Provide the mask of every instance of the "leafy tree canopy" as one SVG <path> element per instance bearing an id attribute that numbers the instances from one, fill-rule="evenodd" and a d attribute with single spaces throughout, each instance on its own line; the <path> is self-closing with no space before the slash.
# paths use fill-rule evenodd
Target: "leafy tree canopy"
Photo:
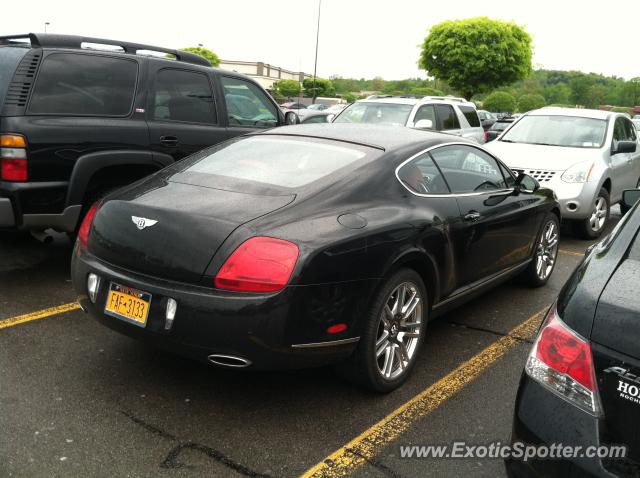
<path id="1" fill-rule="evenodd" d="M 525 112 L 541 108 L 546 105 L 545 97 L 539 94 L 523 94 L 518 100 L 518 111 Z"/>
<path id="2" fill-rule="evenodd" d="M 316 97 L 320 96 L 323 97 L 331 97 L 335 95 L 335 89 L 331 80 L 316 77 L 315 81 Z M 303 88 L 306 96 L 313 96 L 313 85 L 314 83 L 313 78 L 305 78 L 303 82 Z"/>
<path id="3" fill-rule="evenodd" d="M 532 52 L 530 35 L 521 27 L 511 22 L 504 22 L 483 17 L 470 19 L 447 21 L 434 26 L 424 40 L 418 64 L 427 71 L 430 76 L 443 80 L 452 87 L 458 90 L 469 100 L 475 93 L 482 93 L 525 78 L 532 72 L 531 62 Z"/>
<path id="4" fill-rule="evenodd" d="M 483 108 L 489 111 L 496 112 L 504 112 L 513 113 L 516 109 L 516 101 L 514 97 L 510 94 L 505 92 L 494 92 L 485 98 L 483 104 Z"/>
<path id="5" fill-rule="evenodd" d="M 299 82 L 295 80 L 281 80 L 275 83 L 274 90 L 284 97 L 291 98 L 299 95 L 301 91 L 301 86 Z"/>
<path id="6" fill-rule="evenodd" d="M 199 55 L 205 58 L 210 62 L 212 66 L 217 67 L 220 65 L 220 60 L 217 54 L 211 50 L 207 48 L 201 47 L 189 47 L 183 48 L 181 50 Z"/>

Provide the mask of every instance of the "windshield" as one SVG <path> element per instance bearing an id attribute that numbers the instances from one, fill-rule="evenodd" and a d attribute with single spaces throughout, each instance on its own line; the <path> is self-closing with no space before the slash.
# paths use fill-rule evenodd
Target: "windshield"
<path id="1" fill-rule="evenodd" d="M 334 123 L 357 123 L 378 124 L 406 126 L 409 115 L 414 105 L 406 104 L 382 103 L 373 102 L 369 103 L 365 102 L 357 102 L 345 109 L 339 116 L 335 118 Z"/>
<path id="2" fill-rule="evenodd" d="M 4 102 L 4 98 L 15 71 L 16 67 L 22 58 L 29 50 L 28 48 L 20 47 L 0 47 L 0 108 Z"/>
<path id="3" fill-rule="evenodd" d="M 213 148 L 212 152 L 187 168 L 184 172 L 201 173 L 258 182 L 280 187 L 292 188 L 302 186 L 322 178 L 357 161 L 373 157 L 375 149 L 338 142 L 305 138 L 301 139 L 270 135 L 248 137 Z"/>
<path id="4" fill-rule="evenodd" d="M 600 148 L 604 142 L 607 124 L 605 120 L 570 116 L 542 115 L 534 115 L 521 118 L 499 141 L 508 142 L 582 148 Z"/>

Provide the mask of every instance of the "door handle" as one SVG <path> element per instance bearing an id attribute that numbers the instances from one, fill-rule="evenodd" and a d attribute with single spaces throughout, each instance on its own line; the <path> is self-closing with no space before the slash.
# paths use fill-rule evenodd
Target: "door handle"
<path id="1" fill-rule="evenodd" d="M 160 143 L 167 147 L 174 147 L 178 145 L 178 138 L 174 136 L 161 136 L 160 139 Z"/>
<path id="2" fill-rule="evenodd" d="M 470 211 L 464 216 L 464 220 L 467 221 L 477 221 L 479 218 L 480 220 L 481 214 L 477 211 L 472 211 L 474 210 Z"/>

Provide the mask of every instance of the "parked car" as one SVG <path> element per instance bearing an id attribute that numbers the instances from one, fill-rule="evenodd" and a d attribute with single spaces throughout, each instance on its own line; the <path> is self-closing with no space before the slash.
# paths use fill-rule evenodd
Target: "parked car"
<path id="1" fill-rule="evenodd" d="M 640 153 L 636 131 L 630 120 L 622 114 L 596 110 L 547 107 L 524 114 L 501 136 L 487 145 L 490 151 L 502 158 L 512 170 L 529 174 L 556 193 L 561 205 L 563 218 L 571 221 L 577 234 L 587 238 L 595 238 L 601 235 L 608 220 L 611 206 L 621 200 L 623 190 L 640 185 Z"/>
<path id="2" fill-rule="evenodd" d="M 301 103 L 297 102 L 286 102 L 281 105 L 281 108 L 285 110 L 303 110 L 307 109 L 307 106 Z"/>
<path id="3" fill-rule="evenodd" d="M 516 120 L 512 117 L 503 117 L 502 119 L 495 121 L 491 127 L 485 133 L 485 142 L 490 142 L 494 140 Z"/>
<path id="4" fill-rule="evenodd" d="M 480 119 L 482 127 L 486 131 L 490 129 L 493 124 L 497 121 L 497 116 L 490 112 L 485 110 L 478 110 L 478 115 Z"/>
<path id="5" fill-rule="evenodd" d="M 346 108 L 332 120 L 336 123 L 357 123 L 380 124 L 411 127 L 421 129 L 440 131 L 464 137 L 480 143 L 484 143 L 484 132 L 474 104 L 461 98 L 447 97 L 427 97 L 421 98 L 386 96 L 357 101 Z"/>
<path id="6" fill-rule="evenodd" d="M 640 118 L 636 119 L 633 119 L 632 122 L 634 125 L 636 129 L 636 131 L 640 131 Z M 638 136 L 638 133 L 635 134 Z"/>
<path id="7" fill-rule="evenodd" d="M 306 109 L 321 111 L 325 110 L 329 108 L 327 105 L 319 103 L 314 103 L 316 104 L 309 105 Z"/>
<path id="8" fill-rule="evenodd" d="M 552 193 L 526 174 L 515 177 L 505 165 L 474 143 L 442 134 L 372 125 L 323 124 L 291 126 L 236 138 L 196 154 L 110 196 L 92 206 L 81 227 L 72 260 L 73 283 L 82 308 L 107 327 L 202 361 L 228 368 L 275 369 L 337 364 L 341 372 L 371 389 L 388 392 L 406 381 L 426 334 L 426 321 L 515 275 L 522 273 L 532 286 L 544 285 L 553 271 L 558 245 L 559 206 Z"/>
<path id="9" fill-rule="evenodd" d="M 300 124 L 321 123 L 326 123 L 330 122 L 330 118 L 332 117 L 333 113 L 328 112 L 328 110 L 319 111 L 315 111 L 311 110 L 310 114 L 307 114 L 300 117 Z"/>
<path id="10" fill-rule="evenodd" d="M 212 68 L 206 59 L 187 52 L 125 42 L 66 35 L 30 34 L 0 38 L 0 228 L 40 230 L 51 228 L 72 233 L 91 203 L 109 191 L 135 181 L 205 147 L 248 132 L 285 124 L 285 116 L 267 93 L 252 79 L 236 73 Z M 136 54 L 151 51 L 174 56 L 175 60 Z M 294 122 L 296 116 L 292 112 L 288 122 Z"/>
<path id="11" fill-rule="evenodd" d="M 584 453 L 588 448 L 615 444 L 628 447 L 625 459 L 602 459 L 597 456 L 521 461 L 507 460 L 508 475 L 512 477 L 550 476 L 636 476 L 640 465 L 640 438 L 637 431 L 640 424 L 640 350 L 638 346 L 640 339 L 640 299 L 636 285 L 640 270 L 640 211 L 637 205 L 620 222 L 609 237 L 591 249 L 565 285 L 544 320 L 527 360 L 517 395 L 511 441 L 539 445 L 562 444 L 566 446 L 580 446 Z M 640 190 L 624 192 L 623 202 L 630 208 L 638 201 Z"/>

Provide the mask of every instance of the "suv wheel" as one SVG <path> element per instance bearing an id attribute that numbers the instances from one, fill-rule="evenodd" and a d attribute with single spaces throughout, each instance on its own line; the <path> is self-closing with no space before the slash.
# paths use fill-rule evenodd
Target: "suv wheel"
<path id="1" fill-rule="evenodd" d="M 365 320 L 358 347 L 351 358 L 346 363 L 339 365 L 338 372 L 350 380 L 378 392 L 390 392 L 405 382 L 415 365 L 418 353 L 424 340 L 428 313 L 428 302 L 425 286 L 419 274 L 410 269 L 401 269 L 388 279 L 375 297 Z"/>
<path id="2" fill-rule="evenodd" d="M 574 224 L 575 232 L 581 237 L 587 239 L 594 239 L 599 237 L 602 233 L 608 220 L 610 213 L 610 199 L 608 191 L 602 187 L 593 203 L 590 215 L 585 219 Z"/>

